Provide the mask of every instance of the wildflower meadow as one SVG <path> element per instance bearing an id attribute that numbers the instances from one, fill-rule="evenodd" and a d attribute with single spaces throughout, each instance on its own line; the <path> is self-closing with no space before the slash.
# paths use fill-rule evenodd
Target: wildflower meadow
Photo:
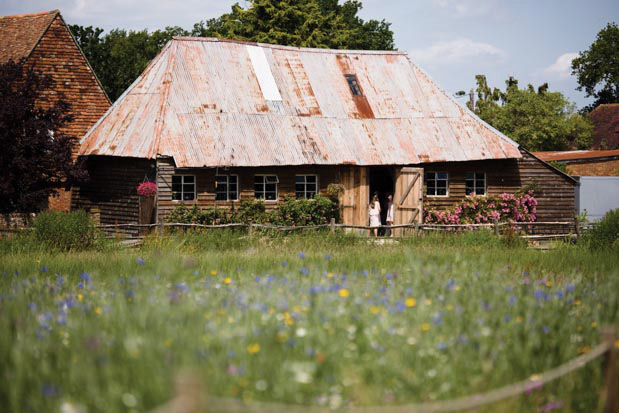
<path id="1" fill-rule="evenodd" d="M 169 401 L 174 395 L 174 379 L 179 372 L 188 369 L 201 377 L 204 394 L 243 400 L 323 407 L 337 411 L 352 406 L 385 406 L 442 400 L 488 391 L 539 374 L 587 352 L 600 342 L 600 327 L 617 324 L 619 312 L 619 254 L 598 253 L 568 245 L 547 252 L 504 246 L 490 234 L 465 235 L 469 240 L 447 241 L 432 236 L 379 245 L 363 238 L 323 234 L 247 240 L 237 234 L 199 235 L 186 234 L 147 238 L 142 248 L 126 250 L 113 247 L 81 252 L 55 253 L 46 250 L 0 254 L 0 407 L 9 412 L 144 412 Z M 545 386 L 532 386 L 525 394 L 487 406 L 486 411 L 601 411 L 600 396 L 604 383 L 602 361 L 596 361 Z"/>

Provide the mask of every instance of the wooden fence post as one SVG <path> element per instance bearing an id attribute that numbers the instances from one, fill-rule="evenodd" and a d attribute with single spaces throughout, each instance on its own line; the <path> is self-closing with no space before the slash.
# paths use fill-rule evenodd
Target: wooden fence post
<path id="1" fill-rule="evenodd" d="M 494 221 L 494 233 L 495 235 L 499 235 L 499 222 L 497 218 L 495 218 Z"/>
<path id="2" fill-rule="evenodd" d="M 163 237 L 163 222 L 159 222 L 158 227 L 158 233 L 159 237 Z"/>
<path id="3" fill-rule="evenodd" d="M 577 238 L 579 238 L 580 234 L 580 226 L 579 217 L 580 216 L 576 215 L 574 217 L 575 233 Z"/>
<path id="4" fill-rule="evenodd" d="M 251 219 L 249 220 L 248 221 L 248 237 L 251 239 L 253 236 L 253 223 Z"/>
<path id="5" fill-rule="evenodd" d="M 605 387 L 603 397 L 605 404 L 604 413 L 614 413 L 619 412 L 619 381 L 617 367 L 617 353 L 615 344 L 616 336 L 614 327 L 610 326 L 603 329 L 603 340 L 607 343 L 609 347 L 606 353 L 604 362 L 606 370 L 605 379 Z"/>
<path id="6" fill-rule="evenodd" d="M 330 223 L 330 233 L 333 234 L 335 233 L 335 218 L 331 218 Z"/>

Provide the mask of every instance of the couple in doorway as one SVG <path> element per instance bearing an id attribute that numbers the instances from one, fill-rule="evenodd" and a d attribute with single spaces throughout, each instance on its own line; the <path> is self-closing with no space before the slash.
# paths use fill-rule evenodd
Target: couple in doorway
<path id="1" fill-rule="evenodd" d="M 386 201 L 384 198 L 382 203 L 378 192 L 374 192 L 369 207 L 370 234 L 376 237 L 379 235 L 379 227 L 384 224 L 388 228 L 384 228 L 384 232 L 380 234 L 389 237 L 394 236 L 390 227 L 394 224 L 394 213 L 393 198 L 392 194 L 387 194 Z M 383 231 L 381 227 L 380 231 Z"/>

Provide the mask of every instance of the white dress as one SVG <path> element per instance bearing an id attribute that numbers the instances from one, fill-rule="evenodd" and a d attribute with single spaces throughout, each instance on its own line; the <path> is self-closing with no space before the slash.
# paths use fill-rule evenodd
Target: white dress
<path id="1" fill-rule="evenodd" d="M 370 224 L 371 227 L 378 227 L 381 225 L 380 214 L 380 206 L 378 202 L 375 202 L 374 205 L 369 208 L 369 212 Z"/>

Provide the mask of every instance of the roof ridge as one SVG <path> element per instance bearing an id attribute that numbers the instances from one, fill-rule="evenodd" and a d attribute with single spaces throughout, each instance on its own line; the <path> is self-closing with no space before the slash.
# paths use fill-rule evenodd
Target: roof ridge
<path id="1" fill-rule="evenodd" d="M 225 39 L 214 37 L 182 36 L 174 36 L 171 40 L 182 41 L 186 41 L 231 43 L 247 45 L 252 45 L 262 47 L 266 47 L 274 49 L 291 50 L 303 51 L 306 52 L 338 54 L 360 54 L 383 55 L 397 55 L 408 56 L 408 52 L 395 50 L 371 50 L 349 49 L 312 48 L 308 47 L 302 47 L 265 43 L 231 39 Z"/>
<path id="2" fill-rule="evenodd" d="M 51 14 L 59 14 L 61 10 L 57 9 L 53 9 L 55 10 L 41 12 L 25 14 L 16 15 L 4 16 L 0 16 L 0 19 L 5 18 L 16 18 L 33 17 L 46 15 Z"/>

